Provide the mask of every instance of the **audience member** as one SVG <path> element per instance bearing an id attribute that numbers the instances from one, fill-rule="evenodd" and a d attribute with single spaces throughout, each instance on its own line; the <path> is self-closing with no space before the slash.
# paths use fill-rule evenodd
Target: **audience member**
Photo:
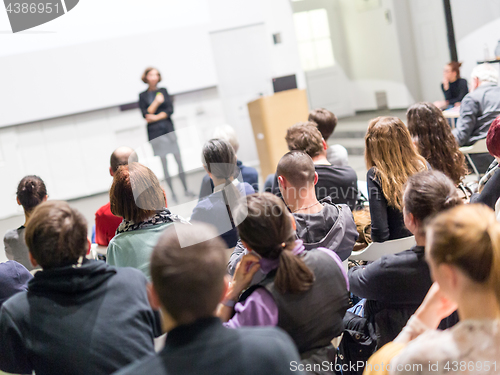
<path id="1" fill-rule="evenodd" d="M 47 192 L 45 184 L 41 178 L 37 176 L 31 175 L 23 178 L 20 182 L 17 189 L 17 203 L 23 207 L 25 218 L 25 223 L 18 228 L 9 231 L 5 234 L 4 239 L 5 252 L 7 259 L 16 261 L 21 264 L 30 271 L 34 268 L 29 259 L 29 252 L 25 242 L 24 233 L 32 213 L 36 206 L 47 200 Z"/>
<path id="2" fill-rule="evenodd" d="M 31 274 L 24 266 L 19 263 L 15 261 L 8 261 L 0 264 L 0 306 L 13 295 L 22 291 L 26 291 L 28 287 L 28 281 L 32 279 L 33 276 Z"/>
<path id="3" fill-rule="evenodd" d="M 456 124 L 456 128 L 452 131 L 460 147 L 471 145 L 482 139 L 486 138 L 489 127 L 492 122 L 500 113 L 500 88 L 498 85 L 498 70 L 490 64 L 480 64 L 474 68 L 471 75 L 472 79 L 472 85 L 471 92 L 464 97 L 460 109 L 460 116 Z M 480 173 L 484 173 L 489 165 L 493 161 L 493 157 L 487 153 L 470 154 L 473 162 Z"/>
<path id="4" fill-rule="evenodd" d="M 40 204 L 34 211 L 26 228 L 26 241 L 32 263 L 43 267 L 29 283 L 27 292 L 19 292 L 4 303 L 0 311 L 0 370 L 12 373 L 30 374 L 34 371 L 38 375 L 69 374 L 73 375 L 110 374 L 130 363 L 147 355 L 154 351 L 153 343 L 155 324 L 154 314 L 149 305 L 146 290 L 147 279 L 138 271 L 133 269 L 118 269 L 107 265 L 102 261 L 87 260 L 85 256 L 88 246 L 86 221 L 81 214 L 64 202 L 53 201 Z"/>
<path id="5" fill-rule="evenodd" d="M 456 186 L 460 185 L 467 172 L 464 155 L 460 151 L 455 139 L 452 134 L 451 129 L 441 111 L 437 107 L 430 103 L 417 103 L 410 107 L 407 112 L 408 129 L 411 135 L 420 155 L 424 157 L 431 168 L 442 172 L 452 180 Z"/>
<path id="6" fill-rule="evenodd" d="M 283 328 L 294 340 L 301 355 L 302 363 L 309 366 L 327 361 L 334 362 L 336 350 L 331 343 L 332 339 L 341 335 L 343 329 L 342 320 L 348 306 L 347 277 L 339 257 L 333 251 L 319 247 L 306 252 L 302 240 L 296 240 L 294 220 L 281 199 L 269 193 L 251 195 L 247 197 L 246 218 L 237 226 L 242 243 L 251 252 L 244 256 L 238 266 L 219 312 L 219 316 L 232 328 L 247 326 L 277 326 Z M 267 275 L 263 281 L 247 289 L 254 275 L 261 268 Z"/>
<path id="7" fill-rule="evenodd" d="M 487 135 L 486 142 L 489 153 L 495 158 L 486 172 L 479 182 L 478 193 L 473 195 L 471 198 L 471 203 L 483 203 L 495 210 L 495 206 L 500 197 L 500 173 L 497 173 L 500 168 L 498 160 L 500 160 L 500 115 L 491 124 Z"/>
<path id="8" fill-rule="evenodd" d="M 238 172 L 238 168 L 236 164 L 236 156 L 233 147 L 226 141 L 222 139 L 212 139 L 205 143 L 202 154 L 203 164 L 206 171 L 215 185 L 214 192 L 208 196 L 200 200 L 194 209 L 191 216 L 191 221 L 205 222 L 214 225 L 222 239 L 226 242 L 228 248 L 235 247 L 238 240 L 238 235 L 233 215 L 234 210 L 238 204 L 238 200 L 246 195 L 255 193 L 254 189 L 246 182 L 240 183 L 236 177 Z"/>
<path id="9" fill-rule="evenodd" d="M 314 186 L 318 179 L 312 159 L 302 151 L 291 151 L 284 155 L 280 160 L 277 167 L 277 172 L 282 198 L 293 216 L 296 227 L 296 237 L 303 241 L 306 250 L 323 247 L 336 252 L 343 262 L 350 256 L 358 236 L 356 226 L 350 209 L 345 205 L 337 205 L 331 201 L 331 197 L 326 197 L 320 203 L 317 199 Z M 244 254 L 249 253 L 239 241 L 231 256 L 228 266 L 228 274 L 233 275 L 237 265 Z M 262 271 L 260 269 L 254 280 L 262 278 Z"/>
<path id="10" fill-rule="evenodd" d="M 408 344 L 391 362 L 394 374 L 443 374 L 448 373 L 493 374 L 498 372 L 497 362 L 500 356 L 500 226 L 492 210 L 485 206 L 472 204 L 454 208 L 439 215 L 427 226 L 426 255 L 435 282 L 422 304 L 395 341 L 396 345 Z M 461 321 L 452 328 L 444 331 L 435 330 L 441 319 L 457 309 Z"/>
<path id="11" fill-rule="evenodd" d="M 122 221 L 123 219 L 120 217 L 113 215 L 110 208 L 110 202 L 104 205 L 96 212 L 95 217 L 96 226 L 95 233 L 95 242 L 99 245 L 104 246 L 108 246 L 110 240 L 114 237 L 116 230 Z M 119 166 L 128 165 L 129 161 L 138 161 L 134 150 L 128 147 L 119 147 L 111 154 L 109 172 L 112 177 L 113 177 Z"/>
<path id="12" fill-rule="evenodd" d="M 333 113 L 323 108 L 313 109 L 309 114 L 308 121 L 315 122 L 325 142 L 327 142 L 330 137 L 333 133 L 337 125 L 338 119 Z M 334 166 L 348 166 L 348 154 L 346 148 L 339 144 L 335 144 L 333 145 L 327 146 L 326 155 L 328 162 Z"/>
<path id="13" fill-rule="evenodd" d="M 433 104 L 441 109 L 445 109 L 449 107 L 458 106 L 465 96 L 469 93 L 467 80 L 460 77 L 460 68 L 462 64 L 458 62 L 453 61 L 444 66 L 443 81 L 441 85 L 441 88 L 445 97 L 444 101 L 437 101 Z"/>
<path id="14" fill-rule="evenodd" d="M 297 351 L 288 335 L 275 328 L 243 328 L 236 330 L 225 328 L 214 314 L 217 306 L 229 287 L 224 277 L 225 271 L 225 244 L 218 236 L 214 228 L 203 223 L 166 230 L 162 235 L 152 254 L 151 271 L 153 284 L 150 288 L 150 297 L 153 307 L 161 309 L 164 330 L 168 332 L 165 345 L 162 351 L 122 370 L 117 374 L 181 375 L 218 374 L 222 375 L 237 374 L 243 375 L 248 374 L 289 374 L 291 363 L 301 363 Z M 184 245 L 185 241 L 194 245 Z"/>
<path id="15" fill-rule="evenodd" d="M 430 272 L 424 256 L 425 234 L 423 230 L 425 221 L 440 212 L 462 203 L 454 184 L 449 178 L 439 171 L 425 171 L 413 175 L 408 178 L 403 199 L 404 207 L 404 220 L 408 229 L 415 235 L 416 245 L 410 249 L 399 253 L 385 256 L 370 264 L 351 268 L 348 274 L 349 278 L 350 290 L 354 295 L 367 299 L 364 308 L 364 316 L 374 324 L 378 340 L 378 348 L 395 338 L 422 302 L 432 284 Z"/>
<path id="16" fill-rule="evenodd" d="M 315 123 L 311 122 L 305 123 L 298 123 L 294 125 L 287 130 L 286 140 L 290 151 L 298 150 L 307 153 L 312 159 L 315 165 L 315 169 L 318 175 L 318 181 L 315 187 L 317 197 L 320 201 L 329 195 L 334 203 L 348 205 L 351 210 L 354 210 L 356 204 L 358 192 L 357 187 L 357 177 L 355 172 L 350 166 L 333 166 L 326 158 L 328 146 L 322 136 Z"/>
<path id="17" fill-rule="evenodd" d="M 110 191 L 110 207 L 113 214 L 124 218 L 116 232 L 116 236 L 110 241 L 107 251 L 107 264 L 119 267 L 132 267 L 140 270 L 150 279 L 149 269 L 150 255 L 161 233 L 170 225 L 175 222 L 186 223 L 182 218 L 171 213 L 166 207 L 166 201 L 165 194 L 155 174 L 148 167 L 136 162 L 119 167 L 114 175 L 114 179 Z"/>
<path id="18" fill-rule="evenodd" d="M 228 125 L 224 125 L 216 128 L 213 137 L 215 139 L 222 139 L 230 143 L 234 150 L 236 155 L 240 147 L 236 133 L 232 127 Z M 239 160 L 237 160 L 237 166 L 244 182 L 245 182 L 252 186 L 255 192 L 258 192 L 258 173 L 256 169 L 251 167 L 246 166 Z M 207 173 L 202 180 L 199 198 L 199 200 L 213 193 L 214 189 L 214 185 L 212 180 Z"/>
<path id="19" fill-rule="evenodd" d="M 411 236 L 403 221 L 402 204 L 403 187 L 409 177 L 413 174 L 426 169 L 426 160 L 417 153 L 413 144 L 408 130 L 401 120 L 395 117 L 379 117 L 370 121 L 365 138 L 365 157 L 367 169 L 367 182 L 371 220 L 371 237 L 374 242 L 380 242 Z"/>

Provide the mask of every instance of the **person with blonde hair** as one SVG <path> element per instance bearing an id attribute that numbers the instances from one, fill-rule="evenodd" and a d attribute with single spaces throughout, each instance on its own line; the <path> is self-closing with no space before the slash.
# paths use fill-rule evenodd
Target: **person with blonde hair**
<path id="1" fill-rule="evenodd" d="M 427 169 L 425 159 L 416 151 L 407 128 L 399 118 L 382 116 L 370 121 L 365 138 L 365 160 L 367 168 L 367 183 L 370 211 L 372 221 L 371 226 L 371 234 L 373 242 L 381 242 L 411 236 L 411 234 L 404 224 L 402 209 L 403 203 L 403 188 L 409 176 Z"/>
<path id="2" fill-rule="evenodd" d="M 388 358 L 404 346 L 400 352 L 390 361 L 391 374 L 498 374 L 500 370 L 500 279 L 500 226 L 492 210 L 484 205 L 473 204 L 456 207 L 440 214 L 427 225 L 426 250 L 426 257 L 435 281 L 424 301 L 395 341 L 382 349 L 386 357 L 379 354 L 377 360 L 387 362 Z M 461 321 L 452 328 L 444 331 L 435 330 L 440 320 L 457 309 Z M 378 363 L 373 359 L 368 362 L 367 368 L 374 368 Z"/>

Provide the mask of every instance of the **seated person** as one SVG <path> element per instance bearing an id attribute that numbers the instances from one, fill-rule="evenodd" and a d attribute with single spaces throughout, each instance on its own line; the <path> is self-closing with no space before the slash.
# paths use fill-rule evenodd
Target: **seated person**
<path id="1" fill-rule="evenodd" d="M 367 183 L 371 223 L 371 237 L 374 242 L 382 242 L 411 236 L 403 221 L 402 203 L 403 187 L 410 175 L 426 169 L 426 160 L 417 153 L 411 139 L 410 133 L 404 123 L 398 117 L 377 117 L 370 121 L 365 138 L 365 158 L 367 171 Z"/>
<path id="2" fill-rule="evenodd" d="M 333 133 L 337 125 L 338 119 L 333 113 L 323 108 L 318 108 L 310 111 L 308 121 L 316 123 L 319 131 L 326 143 Z M 339 144 L 327 145 L 326 158 L 331 165 L 336 166 L 348 166 L 348 153 L 345 147 Z"/>
<path id="3" fill-rule="evenodd" d="M 224 125 L 216 128 L 213 138 L 216 139 L 222 139 L 230 143 L 234 150 L 236 155 L 239 149 L 239 144 L 236 133 L 232 127 L 228 125 Z M 246 166 L 239 160 L 237 160 L 237 166 L 242 176 L 243 182 L 250 184 L 254 188 L 255 192 L 258 192 L 258 173 L 256 169 L 251 167 Z M 201 199 L 213 193 L 214 189 L 214 185 L 212 180 L 208 174 L 203 177 L 199 197 Z"/>
<path id="4" fill-rule="evenodd" d="M 110 203 L 108 202 L 97 211 L 95 215 L 95 220 L 96 224 L 95 229 L 95 242 L 99 245 L 107 247 L 111 239 L 115 236 L 116 230 L 124 218 L 113 215 L 110 208 Z M 112 178 L 120 165 L 128 165 L 131 155 L 133 161 L 137 161 L 137 157 L 132 149 L 128 147 L 120 147 L 111 154 L 109 172 Z"/>
<path id="5" fill-rule="evenodd" d="M 455 61 L 453 61 L 444 66 L 443 79 L 441 86 L 445 99 L 444 101 L 438 101 L 433 104 L 441 109 L 444 109 L 455 106 L 459 106 L 464 97 L 469 93 L 467 80 L 460 77 L 460 68 L 462 64 Z"/>
<path id="6" fill-rule="evenodd" d="M 255 192 L 253 188 L 246 182 L 241 183 L 237 178 L 238 169 L 236 165 L 236 156 L 233 147 L 226 141 L 222 139 L 212 139 L 205 143 L 202 154 L 204 168 L 209 175 L 215 186 L 214 193 L 200 200 L 194 209 L 191 216 L 191 221 L 205 222 L 216 226 L 218 232 L 223 240 L 225 241 L 228 248 L 233 248 L 239 240 L 233 215 L 234 210 L 237 206 L 240 198 Z"/>
<path id="7" fill-rule="evenodd" d="M 357 176 L 354 170 L 348 166 L 333 166 L 326 158 L 328 147 L 317 127 L 315 123 L 311 122 L 295 124 L 287 130 L 286 140 L 290 151 L 296 150 L 305 152 L 311 157 L 315 165 L 315 169 L 318 175 L 318 181 L 315 186 L 317 199 L 321 201 L 324 197 L 330 196 L 333 203 L 348 205 L 351 210 L 355 209 L 358 194 L 357 185 Z M 277 193 L 279 188 L 276 177 L 275 184 L 273 187 L 273 192 Z"/>
<path id="8" fill-rule="evenodd" d="M 478 190 L 477 194 L 472 195 L 471 199 L 471 203 L 483 203 L 495 210 L 495 205 L 500 197 L 500 173 L 497 173 L 500 168 L 499 165 L 498 160 L 500 160 L 500 116 L 498 116 L 492 123 L 488 131 L 486 142 L 489 154 L 493 156 L 495 159 L 479 182 Z"/>
<path id="9" fill-rule="evenodd" d="M 25 223 L 18 228 L 8 231 L 4 237 L 5 252 L 7 259 L 16 261 L 24 266 L 29 271 L 33 270 L 34 268 L 29 259 L 29 252 L 25 242 L 24 235 L 26 226 L 29 221 L 31 214 L 37 205 L 47 200 L 47 190 L 44 181 L 38 176 L 31 175 L 23 178 L 20 182 L 17 189 L 17 203 L 23 207 L 25 218 Z"/>
<path id="10" fill-rule="evenodd" d="M 351 268 L 348 273 L 351 293 L 359 297 L 367 299 L 364 310 L 364 316 L 374 323 L 378 340 L 378 348 L 397 337 L 409 318 L 422 302 L 432 283 L 430 272 L 424 256 L 426 237 L 423 230 L 425 221 L 438 213 L 462 203 L 456 188 L 451 180 L 439 171 L 424 171 L 409 177 L 404 194 L 404 218 L 407 228 L 415 235 L 416 246 L 408 250 L 395 254 L 387 255 L 370 264 Z"/>
<path id="11" fill-rule="evenodd" d="M 160 375 L 189 375 L 212 374 L 227 375 L 231 374 L 246 375 L 280 375 L 289 374 L 292 363 L 299 364 L 300 360 L 294 344 L 284 332 L 275 328 L 245 328 L 234 330 L 223 327 L 220 320 L 214 316 L 218 304 L 229 288 L 225 276 L 225 244 L 218 236 L 214 228 L 205 224 L 168 228 L 162 235 L 152 254 L 151 266 L 152 284 L 150 291 L 152 306 L 161 309 L 164 329 L 168 333 L 163 350 L 123 369 L 115 375 L 137 374 Z"/>
<path id="12" fill-rule="evenodd" d="M 149 279 L 149 267 L 150 255 L 159 237 L 164 230 L 175 222 L 182 223 L 188 223 L 178 216 L 171 213 L 166 207 L 166 201 L 165 194 L 155 174 L 148 167 L 136 162 L 120 166 L 114 175 L 114 179 L 110 191 L 110 204 L 111 212 L 117 216 L 123 217 L 123 221 L 118 228 L 107 249 L 107 264 L 119 267 L 131 267 L 139 269 Z"/>
<path id="13" fill-rule="evenodd" d="M 228 327 L 235 328 L 246 326 L 277 326 L 285 330 L 292 338 L 297 346 L 304 365 L 313 366 L 324 361 L 335 362 L 336 350 L 331 343 L 332 339 L 341 335 L 343 328 L 342 320 L 348 307 L 347 277 L 340 258 L 333 251 L 320 247 L 305 251 L 302 240 L 296 240 L 294 220 L 281 199 L 269 193 L 251 195 L 247 197 L 246 218 L 237 226 L 242 243 L 251 252 L 244 256 L 238 265 L 234 276 L 218 314 Z M 264 280 L 248 289 L 253 276 L 260 268 L 267 275 Z"/>
<path id="14" fill-rule="evenodd" d="M 110 374 L 132 362 L 154 352 L 155 315 L 148 302 L 146 287 L 147 281 L 142 273 L 132 268 L 119 269 L 106 265 L 103 261 L 86 260 L 85 255 L 88 248 L 87 223 L 81 214 L 65 202 L 53 201 L 40 204 L 33 213 L 26 228 L 26 241 L 32 263 L 43 267 L 29 283 L 27 292 L 17 293 L 3 304 L 0 313 L 0 370 L 11 373 L 30 374 L 34 371 L 38 375 L 67 375 Z"/>
<path id="15" fill-rule="evenodd" d="M 13 295 L 22 291 L 26 291 L 28 288 L 28 283 L 33 277 L 31 273 L 22 265 L 15 261 L 9 261 L 0 263 L 0 306 Z"/>
<path id="16" fill-rule="evenodd" d="M 428 224 L 427 231 L 426 257 L 435 282 L 419 308 L 394 342 L 386 345 L 383 349 L 388 355 L 383 360 L 385 364 L 390 363 L 394 371 L 390 374 L 421 374 L 425 375 L 438 374 L 497 374 L 500 355 L 500 250 L 499 246 L 500 226 L 492 210 L 484 205 L 471 204 L 459 206 L 441 213 Z M 443 331 L 436 329 L 441 319 L 457 309 L 461 321 L 452 328 Z M 464 363 L 471 366 L 464 369 L 459 367 Z M 390 348 L 395 346 L 396 350 L 391 352 Z"/>
<path id="17" fill-rule="evenodd" d="M 489 64 L 480 64 L 475 67 L 471 73 L 472 83 L 471 92 L 464 97 L 460 109 L 460 116 L 456 124 L 456 128 L 451 130 L 457 141 L 459 147 L 472 145 L 479 140 L 486 138 L 490 125 L 497 116 L 500 115 L 500 88 L 498 85 L 498 69 Z M 490 154 L 486 153 L 470 154 L 470 156 L 479 173 L 483 174 L 494 159 Z"/>
<path id="18" fill-rule="evenodd" d="M 277 172 L 280 188 L 284 202 L 292 213 L 295 221 L 297 238 L 303 241 L 306 250 L 323 247 L 333 251 L 344 261 L 350 256 L 358 236 L 356 225 L 349 207 L 332 203 L 331 198 L 327 197 L 320 202 L 317 200 L 314 186 L 318 179 L 312 159 L 306 154 L 300 151 L 291 151 L 283 156 L 277 165 Z M 247 251 L 239 240 L 231 256 L 228 268 L 229 275 L 233 275 L 238 262 Z"/>

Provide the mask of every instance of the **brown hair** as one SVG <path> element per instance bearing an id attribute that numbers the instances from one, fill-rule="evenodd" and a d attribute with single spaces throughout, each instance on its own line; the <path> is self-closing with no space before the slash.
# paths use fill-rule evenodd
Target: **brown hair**
<path id="1" fill-rule="evenodd" d="M 120 166 L 114 176 L 113 183 L 110 190 L 110 204 L 111 212 L 116 216 L 122 217 L 126 220 L 137 223 L 145 220 L 154 215 L 154 213 L 165 208 L 165 198 L 164 193 L 156 176 L 149 168 L 137 162 L 133 162 L 128 165 Z"/>
<path id="2" fill-rule="evenodd" d="M 447 64 L 451 69 L 451 71 L 456 73 L 457 75 L 457 79 L 461 78 L 460 75 L 460 68 L 462 64 L 456 61 L 453 61 Z"/>
<path id="3" fill-rule="evenodd" d="M 426 169 L 425 159 L 417 153 L 413 144 L 407 128 L 399 118 L 395 117 L 387 117 L 383 116 L 371 120 L 365 137 L 365 158 L 367 169 L 374 167 L 376 176 L 380 182 L 382 191 L 389 205 L 400 210 L 402 209 L 402 202 L 403 188 L 409 176 L 413 174 Z"/>
<path id="4" fill-rule="evenodd" d="M 331 112 L 323 108 L 318 108 L 310 111 L 309 115 L 308 120 L 313 122 L 317 124 L 318 129 L 322 136 L 325 141 L 328 140 L 331 135 L 334 131 L 337 125 L 338 121 L 337 117 Z"/>
<path id="5" fill-rule="evenodd" d="M 487 206 L 480 204 L 461 205 L 444 212 L 434 218 L 427 227 L 427 252 L 431 259 L 438 265 L 444 263 L 454 265 L 464 272 L 470 279 L 479 284 L 488 284 L 495 290 L 497 298 L 500 304 L 500 225 L 497 221 L 494 212 Z"/>
<path id="6" fill-rule="evenodd" d="M 46 187 L 43 181 L 40 177 L 34 175 L 30 175 L 25 177 L 19 182 L 17 190 L 17 197 L 23 208 L 25 212 L 30 213 L 35 207 L 41 203 L 47 195 Z"/>
<path id="7" fill-rule="evenodd" d="M 463 203 L 453 182 L 445 175 L 441 172 L 433 170 L 431 171 L 425 171 L 417 173 L 409 177 L 405 187 L 404 202 L 405 211 L 412 214 L 414 218 L 422 223 L 436 214 L 449 208 L 459 205 Z"/>
<path id="8" fill-rule="evenodd" d="M 298 150 L 307 153 L 310 157 L 314 157 L 320 154 L 323 149 L 323 138 L 315 122 L 300 122 L 287 129 L 287 133 L 285 138 L 290 151 Z"/>
<path id="9" fill-rule="evenodd" d="M 76 210 L 70 207 L 67 202 L 59 201 L 51 201 L 42 203 L 36 207 L 27 225 L 25 232 L 25 237 L 26 243 L 32 256 L 43 269 L 65 266 L 75 264 L 81 257 L 86 255 L 88 243 L 87 240 L 87 223 L 84 217 Z"/>
<path id="10" fill-rule="evenodd" d="M 295 243 L 296 236 L 292 224 L 292 218 L 282 200 L 270 193 L 247 195 L 247 215 L 244 221 L 238 225 L 238 232 L 241 239 L 253 250 L 264 258 L 274 260 L 279 259 L 279 264 L 274 282 L 276 289 L 281 293 L 300 293 L 310 289 L 314 281 L 314 274 L 307 266 L 300 257 L 292 253 Z"/>
<path id="11" fill-rule="evenodd" d="M 162 79 L 161 74 L 158 69 L 157 69 L 153 67 L 147 67 L 141 77 L 141 79 L 144 83 L 148 84 L 147 77 L 148 73 L 152 71 L 152 70 L 156 70 L 157 71 L 159 76 L 159 81 L 157 82 L 161 82 Z"/>
<path id="12" fill-rule="evenodd" d="M 315 167 L 311 157 L 302 151 L 290 151 L 281 158 L 277 167 L 277 176 L 283 176 L 292 186 L 300 188 L 314 182 L 315 176 Z"/>
<path id="13" fill-rule="evenodd" d="M 152 281 L 155 289 L 163 306 L 167 311 L 178 323 L 185 324 L 200 318 L 212 316 L 220 300 L 225 289 L 224 279 L 227 261 L 225 252 L 227 248 L 212 226 L 202 223 L 191 225 L 177 225 L 166 230 L 161 236 L 152 253 L 150 266 Z M 187 238 L 192 245 L 181 246 Z"/>
<path id="14" fill-rule="evenodd" d="M 425 158 L 432 168 L 440 171 L 446 174 L 457 185 L 461 182 L 467 172 L 464 155 L 460 151 L 457 143 L 452 133 L 449 125 L 443 115 L 441 110 L 431 103 L 416 103 L 407 110 L 408 128 L 409 132 L 416 142 L 420 154 Z"/>

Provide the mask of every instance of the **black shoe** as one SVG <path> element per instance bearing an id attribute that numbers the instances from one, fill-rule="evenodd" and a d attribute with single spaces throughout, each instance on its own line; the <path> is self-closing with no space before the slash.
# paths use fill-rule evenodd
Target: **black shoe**
<path id="1" fill-rule="evenodd" d="M 185 196 L 191 198 L 197 197 L 195 196 L 197 195 L 189 190 L 185 190 Z"/>

